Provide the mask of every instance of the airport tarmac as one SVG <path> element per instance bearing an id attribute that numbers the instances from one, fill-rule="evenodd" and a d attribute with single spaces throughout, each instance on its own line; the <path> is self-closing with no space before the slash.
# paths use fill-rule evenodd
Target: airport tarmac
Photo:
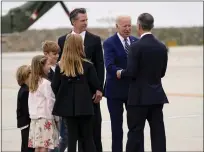
<path id="1" fill-rule="evenodd" d="M 168 66 L 166 75 L 163 79 L 163 86 L 168 96 L 170 103 L 164 106 L 164 118 L 166 130 L 167 147 L 167 151 L 203 151 L 203 46 L 190 46 L 188 47 L 176 47 L 170 48 Z M 15 79 L 15 74 L 17 67 L 23 64 L 30 64 L 33 56 L 38 54 L 42 54 L 42 52 L 33 52 L 29 53 L 3 53 L 2 56 L 2 102 L 1 108 L 2 120 L 2 136 L 1 147 L 2 151 L 20 151 L 20 145 L 21 141 L 20 130 L 16 128 L 16 105 L 17 107 L 16 99 L 18 88 L 19 88 Z M 103 118 L 102 129 L 102 133 L 103 151 L 111 151 L 111 131 L 109 115 L 105 97 L 101 102 L 102 120 Z M 145 132 L 145 150 L 150 152 L 151 148 L 150 133 L 148 123 L 146 123 Z M 124 113 L 124 151 L 125 148 L 127 137 L 126 113 Z"/>

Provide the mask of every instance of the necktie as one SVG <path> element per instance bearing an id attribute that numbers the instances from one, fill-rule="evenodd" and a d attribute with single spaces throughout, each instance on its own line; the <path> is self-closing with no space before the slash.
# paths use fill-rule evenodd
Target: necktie
<path id="1" fill-rule="evenodd" d="M 126 39 L 124 39 L 125 43 L 125 51 L 128 55 L 129 47 L 128 40 Z"/>

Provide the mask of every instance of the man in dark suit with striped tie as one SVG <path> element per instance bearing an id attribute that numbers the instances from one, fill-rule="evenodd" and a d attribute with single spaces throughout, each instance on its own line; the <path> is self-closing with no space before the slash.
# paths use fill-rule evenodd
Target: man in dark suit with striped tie
<path id="1" fill-rule="evenodd" d="M 135 37 L 130 35 L 131 33 L 131 18 L 128 16 L 119 16 L 116 20 L 116 27 L 118 32 L 104 41 L 103 45 L 104 47 L 104 56 L 106 71 L 107 71 L 106 76 L 106 80 L 104 90 L 107 101 L 108 109 L 110 114 L 112 134 L 112 152 L 122 152 L 123 150 L 123 127 L 122 129 L 123 121 L 123 113 L 124 109 L 123 106 L 125 105 L 126 108 L 128 98 L 129 82 L 129 78 L 121 80 L 117 79 L 117 75 L 116 74 L 117 70 L 121 69 L 125 69 L 127 65 L 127 57 L 128 53 L 129 45 L 139 40 Z M 141 149 L 144 151 L 142 146 Z"/>

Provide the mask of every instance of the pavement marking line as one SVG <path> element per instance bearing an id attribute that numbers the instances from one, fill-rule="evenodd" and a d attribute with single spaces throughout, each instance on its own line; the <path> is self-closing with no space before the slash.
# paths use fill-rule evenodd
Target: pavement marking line
<path id="1" fill-rule="evenodd" d="M 184 93 L 167 93 L 167 96 L 173 96 L 186 97 L 194 97 L 203 98 L 203 94 L 198 94 Z"/>
<path id="2" fill-rule="evenodd" d="M 190 115 L 176 116 L 172 116 L 166 117 L 170 119 L 184 118 L 191 118 L 198 117 L 202 117 L 201 113 L 200 115 Z"/>
<path id="3" fill-rule="evenodd" d="M 178 116 L 180 115 L 176 116 L 169 116 L 165 118 L 170 119 L 184 118 L 188 118 L 201 117 L 204 115 L 200 114 L 194 115 L 190 114 L 192 115 L 182 115 Z M 105 120 L 103 121 L 101 122 L 103 123 L 110 123 L 110 120 Z"/>
<path id="4" fill-rule="evenodd" d="M 21 87 L 15 86 L 16 87 L 12 86 L 8 86 L 2 85 L 2 90 L 5 89 L 17 89 Z"/>

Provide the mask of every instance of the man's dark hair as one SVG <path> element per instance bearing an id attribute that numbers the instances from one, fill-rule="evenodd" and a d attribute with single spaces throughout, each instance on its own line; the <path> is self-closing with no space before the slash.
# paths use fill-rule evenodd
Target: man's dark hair
<path id="1" fill-rule="evenodd" d="M 141 25 L 142 29 L 146 31 L 150 31 L 154 26 L 154 19 L 152 15 L 148 13 L 141 13 L 143 14 L 139 15 L 138 19 L 138 23 Z"/>
<path id="2" fill-rule="evenodd" d="M 86 9 L 84 8 L 78 8 L 74 9 L 73 11 L 71 11 L 69 16 L 71 24 L 73 25 L 73 21 L 76 20 L 77 20 L 77 18 L 78 14 L 82 13 L 80 14 L 86 14 Z"/>

